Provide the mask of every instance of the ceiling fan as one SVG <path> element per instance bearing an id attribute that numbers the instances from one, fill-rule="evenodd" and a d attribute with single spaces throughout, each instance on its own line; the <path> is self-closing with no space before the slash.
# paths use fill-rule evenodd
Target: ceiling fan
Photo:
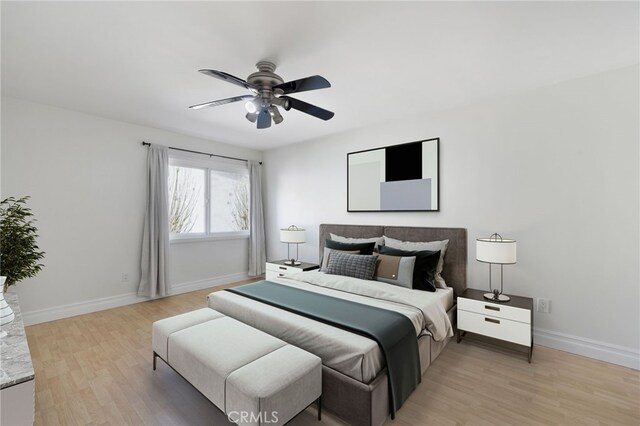
<path id="1" fill-rule="evenodd" d="M 191 110 L 222 105 L 246 100 L 245 107 L 247 111 L 246 118 L 253 123 L 257 123 L 257 129 L 270 128 L 272 120 L 278 125 L 284 120 L 278 108 L 279 106 L 288 111 L 292 108 L 326 121 L 333 117 L 335 113 L 286 95 L 307 91 L 328 88 L 332 85 L 324 78 L 318 75 L 287 82 L 275 73 L 276 65 L 267 61 L 261 61 L 256 64 L 257 71 L 248 76 L 247 81 L 221 71 L 202 69 L 199 72 L 244 88 L 249 90 L 252 94 L 227 98 L 190 106 Z"/>

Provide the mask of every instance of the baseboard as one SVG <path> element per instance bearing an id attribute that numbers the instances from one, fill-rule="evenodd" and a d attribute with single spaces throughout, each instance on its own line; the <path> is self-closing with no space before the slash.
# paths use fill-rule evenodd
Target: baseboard
<path id="1" fill-rule="evenodd" d="M 120 295 L 112 296 L 48 308 L 32 311 L 22 311 L 22 318 L 25 325 L 32 325 L 99 311 L 142 302 L 150 300 L 145 297 L 140 297 L 135 293 L 127 293 Z M 172 287 L 171 295 L 175 295 L 227 284 L 248 279 L 247 273 L 235 273 L 196 281 L 174 284 Z"/>
<path id="2" fill-rule="evenodd" d="M 141 302 L 147 300 L 146 298 L 138 297 L 136 293 L 127 293 L 120 295 L 107 297 L 69 304 L 31 311 L 22 311 L 21 313 L 24 325 L 28 326 L 75 316 L 104 310 Z"/>
<path id="3" fill-rule="evenodd" d="M 218 286 L 245 280 L 252 278 L 246 273 L 237 273 L 217 277 L 194 281 L 177 284 L 172 285 L 171 295 L 174 295 Z"/>
<path id="4" fill-rule="evenodd" d="M 534 328 L 534 344 L 544 346 L 580 355 L 631 368 L 640 370 L 640 351 L 630 348 L 594 340 L 548 330 Z"/>

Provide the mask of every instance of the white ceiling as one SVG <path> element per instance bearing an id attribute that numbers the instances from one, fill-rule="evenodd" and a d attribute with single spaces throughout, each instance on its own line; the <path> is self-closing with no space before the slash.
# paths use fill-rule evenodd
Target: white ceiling
<path id="1" fill-rule="evenodd" d="M 401 118 L 446 109 L 639 62 L 639 3 L 546 2 L 542 3 L 502 2 L 493 3 L 303 2 L 63 2 L 1 2 L 2 94 L 262 150 Z M 337 113 L 328 123 L 293 110 L 285 113 L 284 123 L 261 131 L 244 118 L 244 104 L 238 103 L 196 111 L 187 109 L 189 105 L 245 93 L 243 89 L 198 73 L 199 68 L 213 68 L 245 78 L 261 58 L 277 62 L 279 74 L 287 81 L 319 73 L 333 83 L 330 89 L 300 94 L 296 97 Z"/>

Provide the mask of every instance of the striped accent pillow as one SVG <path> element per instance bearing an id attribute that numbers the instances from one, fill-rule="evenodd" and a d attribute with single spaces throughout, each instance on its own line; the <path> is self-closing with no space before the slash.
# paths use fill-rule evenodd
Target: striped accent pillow
<path id="1" fill-rule="evenodd" d="M 371 280 L 374 274 L 376 266 L 377 256 L 373 255 L 363 255 L 351 254 L 339 251 L 332 251 L 331 255 L 329 258 L 326 272 L 329 274 L 347 276 L 353 277 L 366 280 Z"/>

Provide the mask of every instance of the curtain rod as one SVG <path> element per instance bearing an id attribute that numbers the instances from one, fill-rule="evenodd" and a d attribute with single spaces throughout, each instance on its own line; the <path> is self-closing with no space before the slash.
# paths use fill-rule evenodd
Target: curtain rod
<path id="1" fill-rule="evenodd" d="M 192 153 L 197 154 L 206 155 L 210 157 L 216 157 L 234 160 L 247 162 L 250 160 L 240 158 L 220 155 L 216 154 L 208 153 L 197 151 L 185 149 L 172 147 L 168 147 L 168 149 L 179 151 Z M 151 144 L 143 141 L 142 144 L 144 146 L 150 146 Z M 262 165 L 262 162 L 259 162 L 260 165 Z"/>

